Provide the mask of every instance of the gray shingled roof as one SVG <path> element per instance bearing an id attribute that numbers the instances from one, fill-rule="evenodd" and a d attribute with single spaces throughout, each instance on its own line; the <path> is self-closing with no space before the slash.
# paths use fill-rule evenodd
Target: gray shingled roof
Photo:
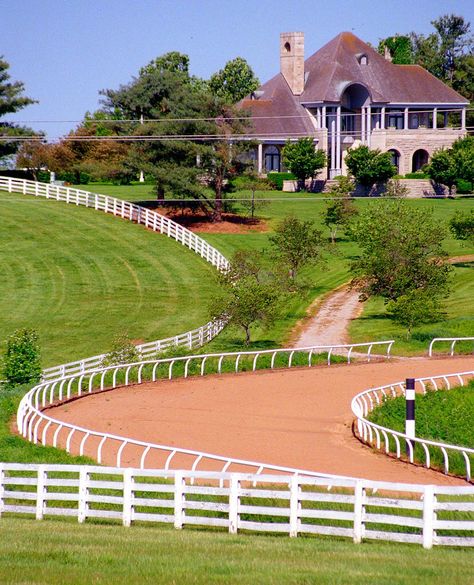
<path id="1" fill-rule="evenodd" d="M 305 61 L 306 84 L 303 93 L 294 97 L 281 72 L 259 88 L 261 93 L 259 99 L 245 98 L 239 105 L 250 110 L 254 119 L 254 131 L 259 135 L 279 134 L 288 135 L 306 134 L 314 129 L 309 117 L 302 104 L 339 102 L 342 94 L 350 83 L 360 83 L 367 87 L 373 104 L 437 104 L 444 105 L 467 104 L 468 100 L 446 85 L 420 66 L 414 65 L 397 65 L 390 62 L 353 34 L 349 32 L 342 32 Z M 361 55 L 366 55 L 369 63 L 362 65 L 359 61 Z M 263 119 L 267 116 L 276 116 L 279 118 Z"/>

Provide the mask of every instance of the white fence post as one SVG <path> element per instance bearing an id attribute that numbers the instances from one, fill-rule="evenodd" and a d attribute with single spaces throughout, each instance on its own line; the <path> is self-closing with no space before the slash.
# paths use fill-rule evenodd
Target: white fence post
<path id="1" fill-rule="evenodd" d="M 79 488 L 78 511 L 78 522 L 82 523 L 86 520 L 87 516 L 88 506 L 88 499 L 89 491 L 88 489 L 89 473 L 86 466 L 81 466 L 79 474 Z"/>
<path id="2" fill-rule="evenodd" d="M 241 480 L 239 475 L 235 474 L 231 477 L 229 489 L 229 534 L 235 534 L 238 532 L 239 522 L 239 514 L 240 496 L 239 498 Z"/>
<path id="3" fill-rule="evenodd" d="M 4 464 L 0 462 L 0 517 L 1 517 L 4 510 L 5 505 L 4 498 L 5 489 L 4 480 L 5 477 Z"/>
<path id="4" fill-rule="evenodd" d="M 43 519 L 45 503 L 46 485 L 46 481 L 47 473 L 44 465 L 39 465 L 37 473 L 37 485 L 36 508 L 36 519 L 41 520 Z"/>
<path id="5" fill-rule="evenodd" d="M 300 493 L 299 478 L 296 474 L 291 477 L 289 486 L 290 488 L 290 513 L 289 522 L 290 528 L 289 537 L 297 537 L 298 533 L 299 525 L 300 501 Z"/>
<path id="6" fill-rule="evenodd" d="M 123 525 L 127 527 L 131 525 L 133 509 L 132 506 L 133 477 L 132 468 L 126 468 L 123 473 Z"/>
<path id="7" fill-rule="evenodd" d="M 363 518 L 364 508 L 363 503 L 365 494 L 365 490 L 361 481 L 356 481 L 354 491 L 354 532 L 353 539 L 354 543 L 358 544 L 362 542 L 364 526 L 363 523 Z"/>
<path id="8" fill-rule="evenodd" d="M 430 485 L 424 486 L 423 503 L 423 546 L 426 550 L 432 548 L 433 544 L 434 531 L 435 509 L 434 510 L 436 499 L 434 492 L 434 486 Z"/>
<path id="9" fill-rule="evenodd" d="M 182 472 L 175 472 L 174 497 L 174 527 L 177 529 L 182 529 L 183 527 L 185 516 L 184 503 L 185 505 L 185 493 L 184 495 L 185 480 Z"/>

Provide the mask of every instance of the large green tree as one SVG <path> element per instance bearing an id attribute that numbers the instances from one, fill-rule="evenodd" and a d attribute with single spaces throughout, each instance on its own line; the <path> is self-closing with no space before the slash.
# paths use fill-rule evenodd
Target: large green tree
<path id="1" fill-rule="evenodd" d="M 376 183 L 382 183 L 387 181 L 397 173 L 397 168 L 391 163 L 391 155 L 387 152 L 383 153 L 376 149 L 372 150 L 364 144 L 356 148 L 349 149 L 345 159 L 346 164 L 348 169 L 357 182 L 367 188 L 371 187 Z"/>
<path id="2" fill-rule="evenodd" d="M 24 95 L 25 88 L 23 83 L 19 81 L 11 81 L 11 77 L 8 71 L 10 66 L 8 62 L 0 55 L 0 135 L 4 136 L 12 139 L 0 141 L 0 162 L 3 157 L 11 156 L 16 153 L 20 145 L 20 141 L 15 141 L 14 138 L 29 135 L 35 134 L 32 129 L 10 122 L 2 121 L 1 119 L 4 115 L 15 113 L 37 101 Z"/>
<path id="3" fill-rule="evenodd" d="M 311 138 L 301 138 L 294 142 L 288 141 L 282 152 L 284 165 L 296 176 L 299 184 L 299 188 L 304 188 L 306 179 L 314 177 L 320 170 L 326 166 L 327 162 L 327 158 L 325 152 L 320 149 L 315 149 L 313 139 Z"/>
<path id="4" fill-rule="evenodd" d="M 260 84 L 252 69 L 245 59 L 239 57 L 227 62 L 224 68 L 211 76 L 209 83 L 209 87 L 214 94 L 231 104 L 235 104 L 249 94 L 256 90 Z"/>
<path id="5" fill-rule="evenodd" d="M 414 208 L 403 200 L 380 200 L 368 207 L 358 215 L 351 226 L 351 236 L 358 244 L 361 251 L 359 257 L 351 263 L 354 276 L 353 283 L 360 292 L 363 300 L 373 295 L 382 297 L 387 301 L 395 301 L 415 290 L 423 291 L 437 298 L 445 296 L 449 289 L 449 277 L 452 269 L 447 262 L 447 256 L 441 244 L 447 235 L 447 228 L 435 219 L 431 210 Z"/>

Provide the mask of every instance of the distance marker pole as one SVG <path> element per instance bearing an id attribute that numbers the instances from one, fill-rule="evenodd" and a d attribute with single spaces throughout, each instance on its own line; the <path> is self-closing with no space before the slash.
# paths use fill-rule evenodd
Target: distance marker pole
<path id="1" fill-rule="evenodd" d="M 411 378 L 406 378 L 406 393 L 405 391 L 406 404 L 405 434 L 410 438 L 415 438 L 415 379 Z M 409 447 L 407 442 L 406 450 L 407 448 L 407 455 L 410 452 Z"/>

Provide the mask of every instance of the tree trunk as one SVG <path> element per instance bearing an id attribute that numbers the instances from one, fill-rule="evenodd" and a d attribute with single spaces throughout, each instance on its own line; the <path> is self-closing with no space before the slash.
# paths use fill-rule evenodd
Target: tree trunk
<path id="1" fill-rule="evenodd" d="M 245 344 L 247 347 L 250 343 L 250 329 L 247 325 L 247 327 L 245 327 L 245 331 L 246 335 Z"/>
<path id="2" fill-rule="evenodd" d="M 215 207 L 212 218 L 214 222 L 222 222 L 222 209 L 223 205 L 222 196 L 222 181 L 221 177 L 217 177 L 215 184 Z"/>

